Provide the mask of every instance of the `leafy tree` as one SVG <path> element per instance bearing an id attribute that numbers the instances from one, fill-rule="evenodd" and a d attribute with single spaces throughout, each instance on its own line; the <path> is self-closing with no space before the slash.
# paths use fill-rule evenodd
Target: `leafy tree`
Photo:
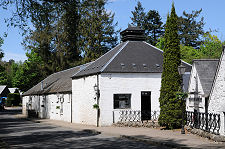
<path id="1" fill-rule="evenodd" d="M 220 58 L 220 56 L 222 52 L 222 47 L 223 43 L 219 40 L 217 36 L 213 35 L 209 34 L 211 33 L 206 33 L 204 36 L 203 41 L 203 43 L 200 47 L 200 54 L 201 58 Z"/>
<path id="2" fill-rule="evenodd" d="M 1 48 L 0 50 L 0 85 L 7 85 L 7 75 L 5 69 L 4 65 L 3 67 L 2 59 L 4 56 L 4 54 Z M 4 41 L 0 36 L 0 47 L 1 47 Z"/>
<path id="3" fill-rule="evenodd" d="M 24 63 L 20 63 L 12 79 L 12 81 L 13 87 L 17 87 L 20 88 L 21 91 L 26 91 L 31 88 L 31 87 L 35 85 L 43 79 L 43 76 L 41 72 L 39 67 L 44 65 L 42 60 L 40 56 L 38 56 L 38 54 L 33 51 L 29 52 L 31 53 L 26 53 L 26 54 L 28 58 Z"/>
<path id="4" fill-rule="evenodd" d="M 199 10 L 195 11 L 192 11 L 192 13 L 186 13 L 186 11 L 183 11 L 183 16 L 179 17 L 179 36 L 181 43 L 182 44 L 186 46 L 190 46 L 194 48 L 199 48 L 202 42 L 201 38 L 204 34 L 205 33 L 203 29 L 205 23 L 204 22 L 204 17 L 201 17 L 199 22 L 197 20 L 199 16 L 202 11 L 202 9 Z"/>
<path id="5" fill-rule="evenodd" d="M 155 46 L 160 49 L 164 51 L 165 45 L 165 38 L 164 37 L 160 37 L 158 40 L 157 44 Z"/>
<path id="6" fill-rule="evenodd" d="M 159 11 L 153 10 L 149 10 L 146 14 L 144 11 L 144 7 L 143 9 L 142 5 L 140 1 L 138 1 L 137 6 L 136 6 L 134 11 L 132 11 L 133 18 L 131 16 L 132 24 L 137 26 L 145 30 L 145 31 L 147 38 L 147 42 L 148 42 L 153 45 L 157 45 L 156 44 L 158 40 L 163 34 L 163 25 L 162 27 L 163 21 L 162 23 L 161 18 L 158 12 Z"/>
<path id="7" fill-rule="evenodd" d="M 201 54 L 199 50 L 197 49 L 192 48 L 194 47 L 188 46 L 180 45 L 181 59 L 190 64 L 192 64 L 193 59 L 199 59 L 201 58 Z"/>
<path id="8" fill-rule="evenodd" d="M 163 63 L 163 68 L 161 86 L 159 102 L 160 102 L 160 111 L 159 122 L 161 126 L 164 126 L 171 129 L 181 126 L 181 117 L 182 113 L 181 106 L 181 101 L 177 98 L 176 97 L 176 93 L 180 88 L 181 78 L 178 72 L 178 67 L 181 63 L 180 58 L 181 58 L 180 53 L 180 46 L 179 48 L 180 42 L 178 36 L 178 18 L 176 14 L 174 4 L 172 4 L 171 14 L 167 16 L 167 18 L 165 30 L 165 46 L 163 56 L 164 56 Z"/>
<path id="9" fill-rule="evenodd" d="M 105 7 L 106 1 L 104 0 L 83 0 L 81 7 L 80 13 L 81 15 L 79 26 L 80 35 L 79 38 L 79 46 L 80 50 L 83 54 L 83 58 L 84 58 L 83 62 L 89 62 L 96 59 L 97 58 L 115 46 L 116 46 L 118 40 L 117 35 L 118 31 L 114 29 L 117 24 L 113 23 L 114 18 L 114 14 L 108 13 L 106 11 L 104 7 Z"/>

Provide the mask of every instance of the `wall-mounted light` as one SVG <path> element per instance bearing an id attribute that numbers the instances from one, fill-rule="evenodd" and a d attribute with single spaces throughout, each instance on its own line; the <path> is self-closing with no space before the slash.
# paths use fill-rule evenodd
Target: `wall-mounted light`
<path id="1" fill-rule="evenodd" d="M 94 91 L 97 91 L 98 89 L 98 87 L 96 83 L 93 87 L 94 87 Z"/>
<path id="2" fill-rule="evenodd" d="M 186 67 L 181 64 L 182 65 L 178 66 L 178 71 L 180 75 L 186 74 L 185 73 L 185 71 Z"/>
<path id="3" fill-rule="evenodd" d="M 96 83 L 93 87 L 96 94 L 97 98 L 98 99 L 100 95 L 100 92 L 97 84 Z"/>

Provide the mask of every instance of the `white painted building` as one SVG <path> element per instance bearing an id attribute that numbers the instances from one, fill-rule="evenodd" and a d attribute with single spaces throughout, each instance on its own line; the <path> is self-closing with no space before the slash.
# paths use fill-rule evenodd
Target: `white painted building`
<path id="1" fill-rule="evenodd" d="M 87 64 L 83 65 L 72 68 L 52 74 L 23 94 L 22 107 L 23 114 L 27 114 L 27 110 L 34 110 L 38 115 L 38 117 L 43 118 L 47 118 L 55 120 L 64 120 L 62 121 L 72 122 L 72 118 L 71 111 L 73 105 L 72 104 L 72 81 L 71 76 L 75 73 L 84 68 Z"/>
<path id="2" fill-rule="evenodd" d="M 208 110 L 211 114 L 212 113 L 220 114 L 220 122 L 221 120 L 220 129 L 220 134 L 225 136 L 225 100 L 225 50 L 224 48 L 217 68 L 216 75 L 215 75 L 212 87 L 210 94 L 208 106 Z"/>
<path id="3" fill-rule="evenodd" d="M 77 123 L 93 125 L 107 126 L 120 120 L 121 111 L 133 112 L 128 116 L 139 117 L 134 120 L 144 120 L 151 119 L 151 117 L 144 117 L 144 111 L 153 114 L 154 110 L 158 116 L 160 109 L 158 100 L 160 95 L 161 79 L 163 60 L 163 51 L 145 42 L 143 37 L 144 31 L 135 27 L 130 27 L 122 32 L 121 31 L 122 42 L 117 46 L 82 70 L 75 74 L 72 81 L 72 98 L 74 105 L 72 110 L 73 122 Z M 181 63 L 186 67 L 186 74 L 190 74 L 191 69 L 191 65 L 184 62 Z M 134 111 L 141 111 L 142 112 L 134 116 Z M 99 106 L 99 110 L 92 107 L 97 104 Z M 189 76 L 184 78 L 189 79 Z M 184 82 L 188 82 L 186 79 Z"/>
<path id="4" fill-rule="evenodd" d="M 207 113 L 208 111 L 207 109 L 208 105 L 208 101 L 209 95 L 213 82 L 219 60 L 217 59 L 195 59 L 197 60 L 193 60 L 193 64 L 189 82 L 188 91 L 189 94 L 187 99 L 186 102 L 186 110 L 189 111 L 194 112 L 196 109 L 196 113 L 197 112 Z"/>

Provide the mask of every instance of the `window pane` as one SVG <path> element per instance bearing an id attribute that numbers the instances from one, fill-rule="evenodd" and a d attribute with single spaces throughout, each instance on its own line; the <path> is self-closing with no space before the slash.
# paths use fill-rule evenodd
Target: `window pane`
<path id="1" fill-rule="evenodd" d="M 114 94 L 114 109 L 122 109 L 131 108 L 131 99 L 130 101 L 131 97 L 131 94 Z"/>

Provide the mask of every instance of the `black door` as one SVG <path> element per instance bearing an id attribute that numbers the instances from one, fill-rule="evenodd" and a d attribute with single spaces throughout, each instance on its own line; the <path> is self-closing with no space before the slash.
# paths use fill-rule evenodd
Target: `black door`
<path id="1" fill-rule="evenodd" d="M 141 118 L 142 122 L 144 120 L 151 120 L 151 92 L 149 91 L 142 91 L 141 94 Z"/>

